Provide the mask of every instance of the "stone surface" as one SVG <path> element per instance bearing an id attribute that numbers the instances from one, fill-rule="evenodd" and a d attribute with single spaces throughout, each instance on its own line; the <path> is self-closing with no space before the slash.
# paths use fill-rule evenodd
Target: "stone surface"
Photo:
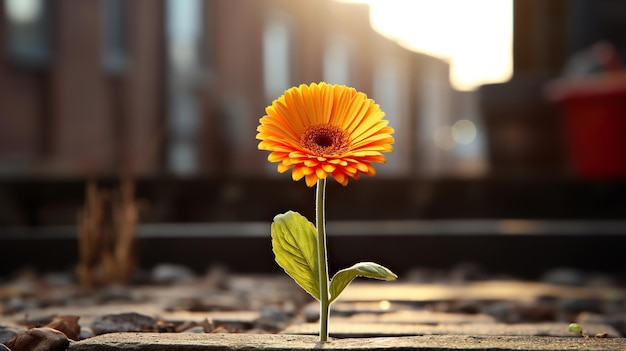
<path id="1" fill-rule="evenodd" d="M 449 324 L 474 323 L 495 323 L 496 321 L 494 317 L 484 314 L 450 313 L 425 310 L 417 310 L 413 309 L 391 308 L 389 310 L 370 308 L 368 303 L 362 307 L 362 303 L 352 304 L 344 303 L 339 306 L 331 306 L 332 321 L 348 323 L 347 322 L 361 323 L 366 322 L 399 323 L 436 324 L 444 323 Z M 309 322 L 313 322 L 319 320 L 319 304 L 317 301 L 305 307 L 305 319 Z"/>
<path id="2" fill-rule="evenodd" d="M 176 350 L 195 351 L 261 350 L 266 351 L 307 350 L 317 350 L 322 349 L 326 351 L 353 350 L 373 351 L 394 350 L 518 350 L 555 351 L 562 350 L 626 350 L 626 338 L 597 338 L 565 337 L 489 336 L 432 335 L 403 337 L 332 339 L 320 346 L 316 336 L 264 334 L 203 334 L 181 333 L 162 334 L 144 333 L 125 333 L 123 334 L 108 334 L 77 342 L 73 342 L 67 350 L 74 351 L 115 351 L 131 350 L 154 351 L 172 351 Z"/>
<path id="3" fill-rule="evenodd" d="M 529 323 L 511 324 L 493 323 L 483 324 L 479 323 L 463 324 L 440 324 L 436 325 L 393 323 L 367 323 L 339 322 L 331 317 L 329 328 L 331 336 L 338 337 L 364 337 L 397 336 L 442 335 L 464 335 L 487 336 L 542 336 L 569 337 L 576 335 L 568 331 L 568 323 Z M 291 334 L 316 335 L 320 326 L 316 323 L 303 323 L 301 324 L 294 324 L 286 328 L 282 333 Z M 589 324 L 584 326 L 585 334 L 594 335 L 600 333 L 608 333 L 608 337 L 621 337 L 620 333 L 608 324 Z"/>
<path id="4" fill-rule="evenodd" d="M 362 280 L 350 285 L 332 306 L 330 329 L 333 342 L 322 345 L 324 349 L 380 350 L 403 349 L 451 350 L 456 349 L 498 350 L 521 349 L 551 350 L 580 349 L 613 349 L 626 350 L 622 336 L 626 334 L 626 316 L 623 311 L 626 301 L 626 290 L 621 286 L 569 286 L 508 280 L 452 283 L 376 282 Z M 45 325 L 58 315 L 79 315 L 81 337 L 87 339 L 71 343 L 71 349 L 78 350 L 266 350 L 311 349 L 315 347 L 318 328 L 319 304 L 303 291 L 289 277 L 233 276 L 212 280 L 167 285 L 122 287 L 92 294 L 70 293 L 51 286 L 39 300 L 30 293 L 20 296 L 22 307 L 5 309 L 0 318 L 0 323 L 23 328 Z M 150 322 L 130 329 L 107 328 L 107 333 L 122 329 L 126 332 L 92 337 L 96 333 L 90 328 L 104 316 L 135 313 L 143 315 Z M 592 336 L 589 340 L 568 331 L 568 322 L 582 323 L 585 333 Z M 608 339 L 592 338 L 597 333 L 608 333 Z M 0 301 L 6 304 L 15 299 L 10 297 Z M 124 324 L 125 318 L 111 324 Z"/>
<path id="5" fill-rule="evenodd" d="M 383 284 L 376 282 L 354 282 L 344 290 L 337 302 L 346 301 L 358 302 L 367 301 L 424 302 L 458 300 L 493 301 L 499 300 L 504 301 L 522 301 L 532 302 L 545 298 L 601 300 L 612 294 L 623 296 L 626 292 L 622 289 L 602 287 L 591 287 L 565 286 L 534 282 L 512 281 L 493 281 L 471 282 L 465 284 L 453 286 L 449 284 L 419 284 L 403 282 L 387 282 Z"/>

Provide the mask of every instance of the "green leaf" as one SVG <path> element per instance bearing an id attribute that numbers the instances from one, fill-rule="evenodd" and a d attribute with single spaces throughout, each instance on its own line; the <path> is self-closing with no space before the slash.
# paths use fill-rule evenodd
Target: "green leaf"
<path id="1" fill-rule="evenodd" d="M 397 279 L 397 275 L 385 267 L 372 262 L 360 262 L 348 268 L 341 270 L 335 274 L 331 281 L 329 289 L 330 291 L 330 302 L 333 302 L 351 281 L 358 276 L 371 278 L 389 281 Z"/>
<path id="2" fill-rule="evenodd" d="M 303 216 L 296 212 L 291 211 L 275 216 L 271 227 L 272 245 L 276 261 L 284 270 L 291 277 L 306 291 L 319 301 L 320 299 L 319 276 L 317 250 L 317 231 L 314 225 Z"/>
<path id="3" fill-rule="evenodd" d="M 582 327 L 579 324 L 575 323 L 570 323 L 568 326 L 568 331 L 571 332 L 578 333 L 582 333 L 583 331 Z"/>

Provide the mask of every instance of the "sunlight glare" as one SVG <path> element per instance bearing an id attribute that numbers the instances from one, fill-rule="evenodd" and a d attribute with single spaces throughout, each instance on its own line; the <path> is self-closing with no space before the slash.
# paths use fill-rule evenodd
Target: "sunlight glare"
<path id="1" fill-rule="evenodd" d="M 509 80 L 512 74 L 512 23 L 513 17 L 512 0 L 343 0 L 344 1 L 370 3 L 370 18 L 373 28 L 383 35 L 410 49 L 446 60 L 450 63 L 450 79 L 453 86 L 460 90 L 475 90 L 480 84 L 503 82 Z"/>

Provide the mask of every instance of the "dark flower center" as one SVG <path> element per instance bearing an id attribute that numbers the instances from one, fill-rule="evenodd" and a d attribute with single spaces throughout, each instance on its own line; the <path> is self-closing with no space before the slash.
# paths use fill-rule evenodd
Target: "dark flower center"
<path id="1" fill-rule="evenodd" d="M 322 147 L 328 147 L 332 145 L 333 145 L 333 140 L 331 135 L 327 135 L 323 134 L 321 135 L 317 135 L 315 138 L 314 143 Z"/>
<path id="2" fill-rule="evenodd" d="M 326 125 L 309 126 L 302 135 L 301 142 L 304 147 L 310 150 L 315 154 L 319 156 L 328 155 L 335 155 L 343 153 L 347 150 L 349 143 L 349 139 L 344 131 L 337 127 Z"/>

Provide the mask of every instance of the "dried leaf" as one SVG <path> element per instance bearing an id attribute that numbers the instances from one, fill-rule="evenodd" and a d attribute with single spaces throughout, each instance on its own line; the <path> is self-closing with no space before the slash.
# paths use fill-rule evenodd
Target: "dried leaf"
<path id="1" fill-rule="evenodd" d="M 79 316 L 67 315 L 69 316 L 59 316 L 55 317 L 52 321 L 44 326 L 63 332 L 70 340 L 78 340 L 80 337 L 80 325 L 78 324 Z"/>
<path id="2" fill-rule="evenodd" d="M 8 342 L 6 346 L 10 348 L 13 351 L 64 351 L 68 348 L 70 343 L 66 335 L 59 331 L 58 330 L 46 327 L 40 327 L 27 330 L 17 335 Z"/>

